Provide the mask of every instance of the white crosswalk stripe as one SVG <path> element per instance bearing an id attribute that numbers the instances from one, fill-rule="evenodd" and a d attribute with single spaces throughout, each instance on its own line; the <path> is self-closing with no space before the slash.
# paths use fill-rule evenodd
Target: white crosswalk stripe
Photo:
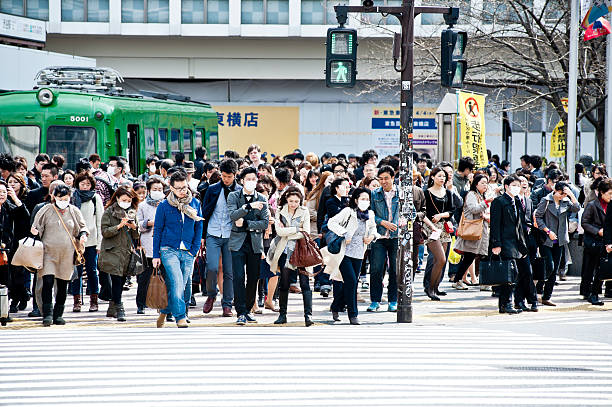
<path id="1" fill-rule="evenodd" d="M 2 332 L 0 338 L 0 406 L 151 406 L 379 406 L 465 405 L 518 406 L 554 405 L 559 406 L 610 406 L 612 402 L 612 345 L 485 329 L 415 325 L 287 327 L 208 327 L 185 330 L 167 329 L 34 329 Z"/>

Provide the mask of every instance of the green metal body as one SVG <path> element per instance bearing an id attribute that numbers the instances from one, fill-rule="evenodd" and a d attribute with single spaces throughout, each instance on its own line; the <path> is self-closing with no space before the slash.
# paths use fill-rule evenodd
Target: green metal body
<path id="1" fill-rule="evenodd" d="M 78 159 L 97 152 L 105 162 L 111 156 L 123 156 L 128 158 L 131 170 L 137 173 L 144 172 L 146 157 L 154 153 L 170 158 L 177 152 L 184 152 L 187 159 L 193 159 L 196 147 L 205 145 L 210 159 L 219 159 L 217 113 L 208 104 L 157 99 L 142 97 L 116 96 L 67 90 L 52 89 L 54 96 L 53 102 L 45 107 L 37 100 L 37 91 L 22 91 L 0 94 L 0 151 L 25 156 L 31 168 L 37 153 L 64 154 L 68 168 L 73 168 Z"/>

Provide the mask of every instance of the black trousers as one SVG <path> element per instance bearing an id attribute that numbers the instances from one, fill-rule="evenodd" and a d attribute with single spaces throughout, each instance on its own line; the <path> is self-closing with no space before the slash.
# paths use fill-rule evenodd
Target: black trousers
<path id="1" fill-rule="evenodd" d="M 100 285 L 99 298 L 106 300 L 110 299 L 112 297 L 111 288 L 111 279 L 109 274 L 101 271 L 100 269 L 99 271 L 99 283 Z"/>
<path id="2" fill-rule="evenodd" d="M 518 276 L 515 288 L 515 295 L 514 302 L 517 304 L 526 300 L 531 304 L 537 304 L 537 299 L 536 288 L 533 279 L 532 271 L 529 256 L 520 259 L 516 259 L 516 261 L 518 272 Z"/>
<path id="3" fill-rule="evenodd" d="M 261 253 L 254 253 L 250 239 L 246 239 L 239 251 L 231 251 L 234 293 L 234 305 L 238 316 L 245 315 L 251 312 L 256 300 L 257 285 L 260 271 Z"/>
<path id="4" fill-rule="evenodd" d="M 144 271 L 141 274 L 137 276 L 137 286 L 136 303 L 138 308 L 146 308 L 146 299 L 148 288 L 149 283 L 152 273 L 153 269 L 152 262 L 152 258 L 146 258 L 146 263 Z"/>
<path id="5" fill-rule="evenodd" d="M 592 294 L 601 294 L 602 284 L 601 280 L 597 280 L 597 276 L 599 267 L 599 261 L 602 254 L 602 248 L 598 247 L 587 247 L 585 244 L 581 274 L 580 295 L 585 296 L 589 296 Z"/>
<path id="6" fill-rule="evenodd" d="M 126 277 L 122 276 L 110 275 L 111 283 L 111 297 L 112 301 L 116 304 L 120 304 L 122 302 L 122 298 L 123 286 L 125 285 Z"/>
<path id="7" fill-rule="evenodd" d="M 65 280 L 56 279 L 52 274 L 43 276 L 42 298 L 43 304 L 53 304 L 53 294 L 54 282 L 57 287 L 55 302 L 56 306 L 64 306 L 66 298 L 69 281 Z"/>

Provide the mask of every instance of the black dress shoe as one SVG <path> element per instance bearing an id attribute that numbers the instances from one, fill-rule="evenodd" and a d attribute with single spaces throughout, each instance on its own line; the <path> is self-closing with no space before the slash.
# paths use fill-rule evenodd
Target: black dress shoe
<path id="1" fill-rule="evenodd" d="M 305 316 L 305 326 L 308 327 L 314 325 L 314 321 L 313 321 L 311 316 L 310 315 L 306 315 L 308 316 Z"/>
<path id="2" fill-rule="evenodd" d="M 9 313 L 14 314 L 18 312 L 18 308 L 17 305 L 10 305 L 9 309 Z"/>
<path id="3" fill-rule="evenodd" d="M 174 322 L 174 319 L 172 315 L 171 314 L 167 314 L 166 317 L 166 321 L 169 322 Z"/>
<path id="4" fill-rule="evenodd" d="M 597 294 L 593 294 L 589 297 L 588 301 L 593 305 L 602 306 L 604 305 L 604 302 L 599 299 Z"/>
<path id="5" fill-rule="evenodd" d="M 527 311 L 534 312 L 538 312 L 538 307 L 537 302 L 532 304 L 531 305 L 531 306 L 529 310 Z"/>
<path id="6" fill-rule="evenodd" d="M 446 296 L 447 294 L 446 292 L 438 290 L 437 288 L 435 291 L 435 295 L 436 294 L 439 296 Z"/>
<path id="7" fill-rule="evenodd" d="M 286 324 L 287 322 L 286 314 L 282 314 L 282 312 L 277 319 L 278 320 L 274 321 L 274 324 Z"/>
<path id="8" fill-rule="evenodd" d="M 321 289 L 320 292 L 321 296 L 325 298 L 327 298 L 329 296 L 330 290 L 328 289 Z"/>
<path id="9" fill-rule="evenodd" d="M 333 320 L 337 322 L 340 321 L 339 314 L 338 312 L 332 311 L 332 316 Z"/>
<path id="10" fill-rule="evenodd" d="M 524 302 L 520 302 L 520 303 L 515 304 L 515 308 L 516 310 L 520 310 L 521 312 L 525 311 L 525 312 L 529 311 L 529 309 L 525 304 Z"/>
<path id="11" fill-rule="evenodd" d="M 39 309 L 36 309 L 28 313 L 28 317 L 41 317 L 42 315 Z"/>
<path id="12" fill-rule="evenodd" d="M 426 289 L 425 292 L 428 297 L 433 301 L 440 301 L 440 298 L 438 296 L 428 289 Z"/>
<path id="13" fill-rule="evenodd" d="M 137 314 L 143 315 L 144 313 L 145 315 L 145 312 L 143 308 L 139 307 L 137 309 Z"/>
<path id="14" fill-rule="evenodd" d="M 190 307 L 196 307 L 197 305 L 197 303 L 195 298 L 192 294 L 189 304 Z"/>

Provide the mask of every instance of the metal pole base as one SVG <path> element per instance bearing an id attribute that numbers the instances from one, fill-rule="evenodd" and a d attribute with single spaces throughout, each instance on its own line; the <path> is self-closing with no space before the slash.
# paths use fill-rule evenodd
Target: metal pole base
<path id="1" fill-rule="evenodd" d="M 400 323 L 412 323 L 412 305 L 405 305 L 403 306 L 398 306 L 397 315 L 397 322 Z"/>

